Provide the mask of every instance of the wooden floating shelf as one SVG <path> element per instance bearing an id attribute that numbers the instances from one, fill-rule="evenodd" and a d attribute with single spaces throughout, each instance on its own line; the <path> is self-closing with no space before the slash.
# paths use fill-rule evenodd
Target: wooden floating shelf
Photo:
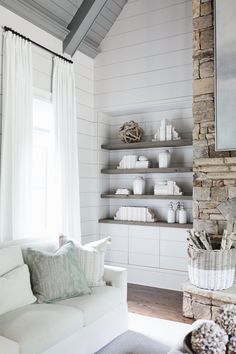
<path id="1" fill-rule="evenodd" d="M 190 167 L 174 167 L 170 168 L 143 168 L 125 169 L 109 168 L 105 168 L 101 170 L 101 173 L 106 174 L 140 174 L 159 173 L 185 173 L 192 172 L 192 168 Z"/>
<path id="2" fill-rule="evenodd" d="M 192 200 L 192 195 L 153 195 L 149 194 L 145 195 L 137 195 L 129 194 L 131 195 L 112 194 L 101 194 L 101 198 L 121 199 L 155 199 L 157 200 L 162 199 L 169 200 L 167 199 L 178 200 Z"/>
<path id="3" fill-rule="evenodd" d="M 192 140 L 190 139 L 180 139 L 180 140 L 160 141 L 150 142 L 150 141 L 126 144 L 127 143 L 110 143 L 101 145 L 102 150 L 103 149 L 110 150 L 126 150 L 141 149 L 154 148 L 173 147 L 192 146 Z"/>
<path id="4" fill-rule="evenodd" d="M 162 227 L 177 228 L 181 228 L 185 229 L 194 227 L 192 223 L 184 224 L 177 224 L 179 223 L 170 224 L 166 222 L 161 221 L 157 222 L 144 222 L 130 221 L 116 220 L 109 218 L 105 218 L 107 219 L 101 219 L 100 218 L 99 223 L 112 224 L 130 225 L 139 226 L 143 226 Z"/>

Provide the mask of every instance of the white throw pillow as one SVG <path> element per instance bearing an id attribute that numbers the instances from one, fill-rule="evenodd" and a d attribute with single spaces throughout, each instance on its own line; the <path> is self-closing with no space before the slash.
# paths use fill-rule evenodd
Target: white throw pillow
<path id="1" fill-rule="evenodd" d="M 28 266 L 25 264 L 7 273 L 0 277 L 0 315 L 18 308 L 35 302 L 36 299 L 31 290 L 30 277 Z"/>
<path id="2" fill-rule="evenodd" d="M 22 253 L 20 246 L 10 246 L 12 247 L 0 248 L 0 276 L 10 271 L 15 268 L 20 266 L 24 264 Z"/>
<path id="3" fill-rule="evenodd" d="M 78 243 L 74 242 L 76 246 L 78 254 L 78 258 L 79 264 L 84 273 L 88 283 L 89 287 L 101 286 L 105 285 L 104 278 L 103 280 L 104 273 L 105 251 L 106 253 L 107 246 L 111 241 L 111 237 L 108 237 L 103 239 L 89 243 L 84 246 Z M 62 234 L 59 238 L 59 243 L 60 247 L 70 240 Z"/>

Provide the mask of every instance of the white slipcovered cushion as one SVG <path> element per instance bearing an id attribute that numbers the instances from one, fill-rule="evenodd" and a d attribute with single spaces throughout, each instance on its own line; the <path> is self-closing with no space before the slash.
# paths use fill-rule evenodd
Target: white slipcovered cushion
<path id="1" fill-rule="evenodd" d="M 72 307 L 80 310 L 83 312 L 84 320 L 84 324 L 85 326 L 97 320 L 101 317 L 121 304 L 122 300 L 121 289 L 109 286 L 104 286 L 100 287 L 96 287 L 92 289 L 92 294 L 74 298 L 63 300 L 56 303 L 63 305 Z"/>
<path id="2" fill-rule="evenodd" d="M 17 268 L 16 268 L 5 274 L 0 277 L 0 315 L 26 305 L 34 303 L 36 300 L 32 292 L 30 282 L 30 277 L 28 267 L 27 265 L 23 265 Z"/>
<path id="3" fill-rule="evenodd" d="M 101 286 L 105 285 L 104 278 L 103 280 L 104 274 L 104 270 L 105 254 L 107 247 L 111 240 L 109 237 L 103 239 L 89 243 L 83 246 L 80 244 L 73 241 L 76 246 L 78 254 L 78 259 L 80 266 L 84 273 L 88 283 L 89 287 Z M 69 242 L 69 239 L 62 234 L 59 238 L 59 243 L 60 247 Z"/>
<path id="4" fill-rule="evenodd" d="M 0 353 L 3 354 L 18 354 L 20 353 L 19 348 L 19 344 L 7 338 L 0 336 Z"/>
<path id="5" fill-rule="evenodd" d="M 32 304 L 0 316 L 0 335 L 1 335 L 19 343 L 20 347 L 20 354 L 40 354 L 83 327 L 83 314 L 77 309 L 54 304 Z"/>
<path id="6" fill-rule="evenodd" d="M 0 276 L 10 271 L 15 268 L 24 264 L 22 253 L 20 246 L 15 246 L 13 247 L 8 247 L 0 248 Z"/>

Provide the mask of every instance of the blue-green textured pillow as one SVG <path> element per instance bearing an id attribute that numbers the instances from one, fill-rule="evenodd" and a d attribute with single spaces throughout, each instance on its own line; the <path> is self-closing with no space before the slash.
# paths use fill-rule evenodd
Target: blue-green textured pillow
<path id="1" fill-rule="evenodd" d="M 77 251 L 72 241 L 66 244 L 53 254 L 36 250 L 29 248 L 23 251 L 25 263 L 27 264 L 30 270 L 33 291 L 39 302 L 45 302 L 49 303 L 55 301 L 91 293 L 91 292 L 84 274 L 79 265 L 77 255 Z"/>

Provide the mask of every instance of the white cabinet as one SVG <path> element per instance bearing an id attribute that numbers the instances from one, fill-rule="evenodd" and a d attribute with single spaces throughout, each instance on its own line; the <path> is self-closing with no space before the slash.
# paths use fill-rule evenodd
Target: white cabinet
<path id="1" fill-rule="evenodd" d="M 138 226 L 129 226 L 129 264 L 144 266 L 151 267 L 159 267 L 159 228 L 154 227 Z"/>
<path id="2" fill-rule="evenodd" d="M 160 268 L 174 270 L 183 271 L 187 271 L 187 234 L 186 229 L 160 228 Z"/>
<path id="3" fill-rule="evenodd" d="M 100 224 L 100 233 L 101 237 L 111 236 L 112 241 L 108 249 L 106 256 L 106 261 L 112 263 L 117 263 L 125 265 L 144 267 L 148 270 L 148 268 L 153 269 L 153 268 L 174 271 L 187 272 L 187 236 L 186 229 L 181 229 L 154 227 L 108 224 Z"/>

